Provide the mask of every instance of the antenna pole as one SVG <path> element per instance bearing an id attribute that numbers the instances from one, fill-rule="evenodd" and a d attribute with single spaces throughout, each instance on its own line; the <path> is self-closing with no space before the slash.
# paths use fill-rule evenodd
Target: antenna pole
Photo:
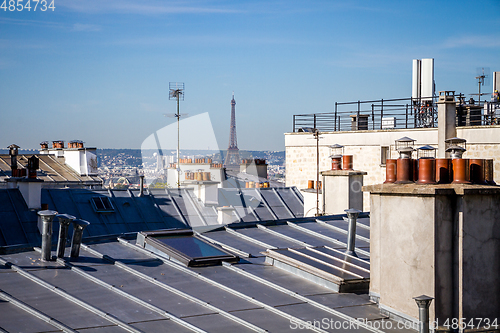
<path id="1" fill-rule="evenodd" d="M 315 130 L 316 130 L 315 134 L 316 138 L 316 160 L 317 158 L 316 165 L 316 191 L 316 216 L 320 216 L 319 209 L 319 132 L 316 128 Z"/>
<path id="2" fill-rule="evenodd" d="M 177 103 L 177 112 L 175 115 L 177 119 L 177 159 L 176 163 L 177 179 L 177 188 L 180 189 L 180 170 L 181 172 L 180 165 L 180 116 L 181 118 L 180 111 L 180 100 L 184 100 L 184 83 L 176 82 L 169 82 L 169 99 L 176 99 Z"/>
<path id="3" fill-rule="evenodd" d="M 478 105 L 480 105 L 481 99 L 481 85 L 484 85 L 484 80 L 486 76 L 485 76 L 484 72 L 484 68 L 482 68 L 482 74 L 480 74 L 475 78 L 478 79 L 478 86 L 479 90 L 478 97 Z"/>
<path id="4" fill-rule="evenodd" d="M 179 104 L 180 98 L 179 93 L 177 93 L 177 134 L 178 138 L 177 147 L 177 162 L 176 166 L 177 172 L 177 184 L 178 190 L 180 187 L 180 167 L 179 163 L 180 159 L 179 160 L 180 150 L 180 117 L 179 108 L 180 102 Z"/>

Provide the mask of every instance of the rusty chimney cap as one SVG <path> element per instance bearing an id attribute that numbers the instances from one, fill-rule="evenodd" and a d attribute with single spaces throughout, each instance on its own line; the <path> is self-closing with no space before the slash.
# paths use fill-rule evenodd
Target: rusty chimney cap
<path id="1" fill-rule="evenodd" d="M 19 149 L 20 147 L 19 146 L 15 144 L 12 144 L 10 145 L 6 148 L 13 149 Z"/>

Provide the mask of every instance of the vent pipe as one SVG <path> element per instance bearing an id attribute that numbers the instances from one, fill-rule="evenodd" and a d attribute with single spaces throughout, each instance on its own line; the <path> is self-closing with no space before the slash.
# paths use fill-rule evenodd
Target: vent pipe
<path id="1" fill-rule="evenodd" d="M 347 213 L 347 219 L 349 224 L 348 229 L 348 237 L 347 248 L 346 253 L 353 256 L 357 257 L 355 250 L 356 225 L 356 222 L 358 217 L 361 212 L 361 211 L 351 208 L 344 211 Z"/>
<path id="2" fill-rule="evenodd" d="M 397 160 L 396 171 L 396 184 L 400 184 L 413 183 L 414 175 L 412 155 L 415 140 L 407 137 L 403 137 L 395 141 L 395 147 L 398 152 L 400 156 Z"/>
<path id="3" fill-rule="evenodd" d="M 39 160 L 37 156 L 34 155 L 29 158 L 28 159 L 27 170 L 28 168 L 28 178 L 31 179 L 36 179 L 37 177 L 37 171 L 39 168 Z"/>
<path id="4" fill-rule="evenodd" d="M 342 157 L 344 153 L 344 146 L 343 146 L 339 144 L 335 144 L 331 146 L 329 146 L 331 154 L 329 157 L 331 158 L 332 164 L 332 170 L 341 170 L 342 168 Z"/>
<path id="5" fill-rule="evenodd" d="M 64 256 L 66 244 L 68 233 L 68 228 L 72 221 L 75 220 L 75 217 L 71 215 L 65 214 L 58 214 L 57 216 L 60 224 L 58 241 L 57 250 L 57 257 L 60 258 L 64 258 Z"/>
<path id="6" fill-rule="evenodd" d="M 143 197 L 144 195 L 144 175 L 141 175 L 140 178 L 140 188 L 139 197 Z"/>
<path id="7" fill-rule="evenodd" d="M 82 241 L 84 228 L 85 229 L 90 223 L 88 221 L 78 219 L 72 220 L 73 224 L 73 233 L 71 247 L 71 258 L 78 258 L 79 256 L 80 246 Z"/>
<path id="8" fill-rule="evenodd" d="M 42 141 L 41 143 L 40 141 L 41 150 L 47 150 L 48 148 L 48 143 L 49 145 L 48 141 Z"/>
<path id="9" fill-rule="evenodd" d="M 15 144 L 13 144 L 7 147 L 8 149 L 9 147 L 9 154 L 11 157 L 11 170 L 15 170 L 19 169 L 18 168 L 17 160 L 18 150 L 20 147 Z M 17 176 L 18 175 L 14 175 L 15 172 L 13 171 L 12 174 L 13 177 Z"/>
<path id="10" fill-rule="evenodd" d="M 429 333 L 429 308 L 433 298 L 425 295 L 420 295 L 422 296 L 414 297 L 414 298 L 419 308 L 419 333 Z"/>
<path id="11" fill-rule="evenodd" d="M 38 211 L 38 215 L 42 218 L 42 234 L 41 257 L 41 261 L 51 261 L 51 251 L 52 243 L 51 243 L 53 227 L 52 225 L 54 217 L 57 215 L 57 211 L 48 210 Z"/>

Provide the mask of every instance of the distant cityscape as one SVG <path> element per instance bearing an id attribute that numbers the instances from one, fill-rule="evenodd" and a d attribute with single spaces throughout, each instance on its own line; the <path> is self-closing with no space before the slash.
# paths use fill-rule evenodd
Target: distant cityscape
<path id="1" fill-rule="evenodd" d="M 116 184 L 120 179 L 127 178 L 131 187 L 138 185 L 138 176 L 144 174 L 154 178 L 161 179 L 164 173 L 157 168 L 157 158 L 152 154 L 145 153 L 139 149 L 97 149 L 99 175 L 104 181 L 104 185 L 109 184 L 110 179 Z M 240 150 L 240 155 L 242 159 L 254 158 L 255 159 L 266 159 L 268 166 L 268 176 L 269 180 L 283 182 L 285 181 L 285 151 L 244 151 Z M 223 163 L 225 151 L 213 153 L 215 152 L 181 150 L 181 158 L 211 158 L 214 163 Z M 174 158 L 175 151 L 164 152 L 164 156 Z"/>

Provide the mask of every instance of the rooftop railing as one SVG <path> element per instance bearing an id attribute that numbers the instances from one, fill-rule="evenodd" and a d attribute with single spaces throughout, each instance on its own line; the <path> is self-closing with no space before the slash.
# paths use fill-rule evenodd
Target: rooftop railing
<path id="1" fill-rule="evenodd" d="M 303 114 L 293 115 L 293 132 L 311 132 L 316 129 L 321 132 L 338 131 L 366 130 L 424 128 L 432 128 L 438 126 L 437 113 L 437 96 L 419 99 L 407 98 L 335 103 L 334 112 Z M 463 94 L 454 95 L 457 102 L 457 126 L 475 126 L 500 124 L 500 103 L 466 101 Z"/>

